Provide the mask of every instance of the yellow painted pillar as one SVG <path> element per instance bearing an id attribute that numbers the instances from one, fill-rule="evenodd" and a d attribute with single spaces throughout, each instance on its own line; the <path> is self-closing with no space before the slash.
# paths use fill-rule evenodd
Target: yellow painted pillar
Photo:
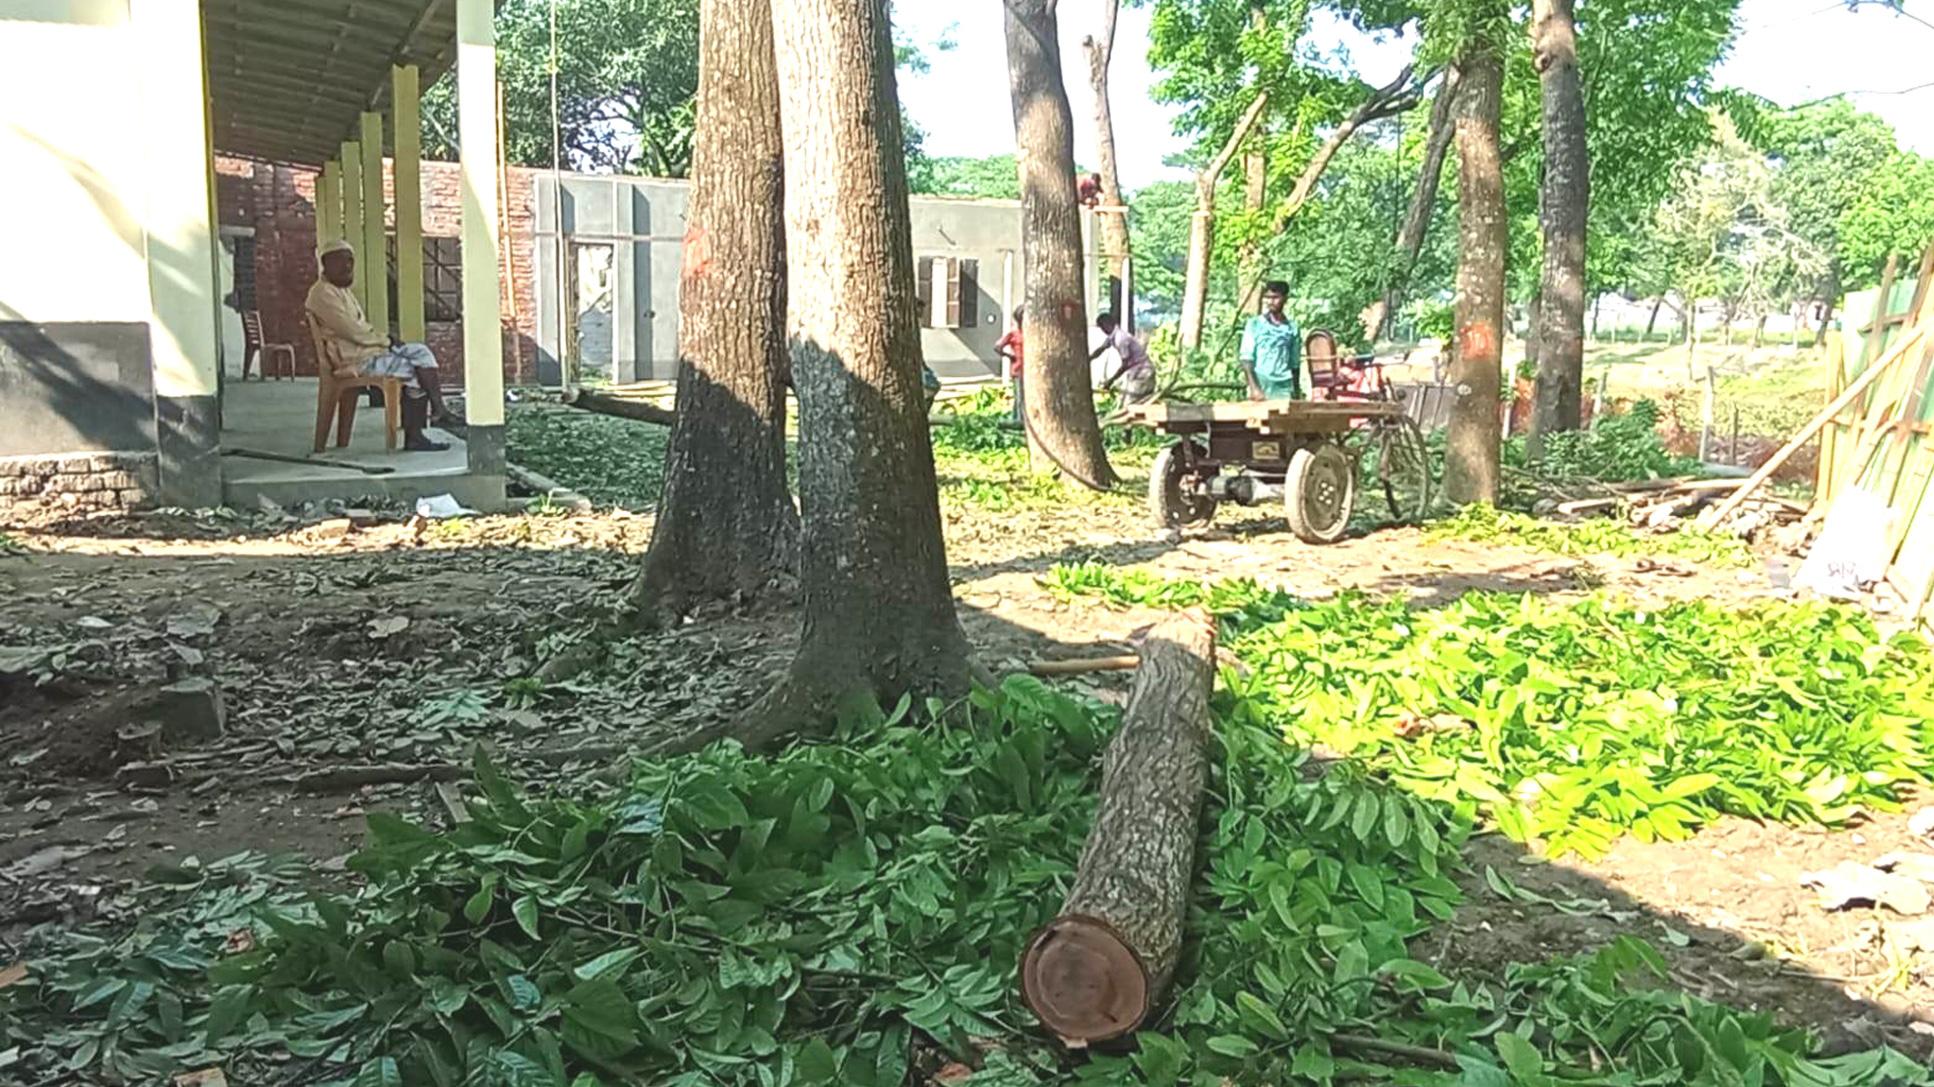
<path id="1" fill-rule="evenodd" d="M 462 220 L 462 285 L 468 460 L 472 473 L 500 478 L 504 470 L 504 421 L 499 241 L 496 230 L 498 207 L 497 153 L 499 145 L 493 0 L 457 0 L 457 70 Z"/>
<path id="2" fill-rule="evenodd" d="M 219 438 L 220 291 L 213 206 L 212 157 L 203 56 L 200 4 L 193 0 L 130 0 L 127 6 L 133 51 L 130 58 L 139 70 L 141 96 L 127 105 L 139 114 L 144 183 L 138 192 L 121 194 L 139 215 L 148 276 L 148 343 L 152 373 L 160 496 L 169 504 L 194 507 L 219 505 L 222 495 Z"/>
<path id="3" fill-rule="evenodd" d="M 379 333 L 386 333 L 390 326 L 389 309 L 386 206 L 383 167 L 384 132 L 382 114 L 372 111 L 361 113 L 361 136 L 363 201 L 362 235 L 359 242 L 358 281 L 362 284 L 364 305 L 369 324 Z"/>
<path id="4" fill-rule="evenodd" d="M 361 274 L 360 267 L 367 257 L 361 251 L 362 242 L 360 233 L 363 214 L 362 150 L 358 141 L 345 141 L 341 146 L 342 208 L 339 226 L 343 237 L 357 248 L 359 271 L 354 293 L 366 306 L 367 302 L 364 293 L 366 278 Z"/>
<path id="5" fill-rule="evenodd" d="M 338 161 L 327 162 L 317 182 L 315 201 L 318 246 L 325 241 L 342 236 L 341 216 L 342 206 L 342 168 Z"/>
<path id="6" fill-rule="evenodd" d="M 420 84 L 418 67 L 400 64 L 392 69 L 394 203 L 397 262 L 397 320 L 400 338 L 407 342 L 424 342 L 427 333 L 424 309 L 424 259 L 422 239 Z"/>

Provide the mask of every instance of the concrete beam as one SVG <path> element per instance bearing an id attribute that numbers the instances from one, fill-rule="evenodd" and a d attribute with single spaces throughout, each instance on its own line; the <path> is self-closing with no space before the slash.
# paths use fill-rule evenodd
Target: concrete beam
<path id="1" fill-rule="evenodd" d="M 360 144 L 356 141 L 345 141 L 341 146 L 340 161 L 342 165 L 342 207 L 340 220 L 343 236 L 357 248 L 359 266 L 367 256 L 360 252 L 362 244 L 361 227 L 363 220 L 363 185 L 362 174 L 363 156 Z M 366 278 L 359 273 L 354 291 L 359 300 L 363 300 Z"/>
<path id="2" fill-rule="evenodd" d="M 497 232 L 498 199 L 497 152 L 499 145 L 493 0 L 456 0 L 458 31 L 457 81 L 462 209 L 462 287 L 469 464 L 472 473 L 501 478 L 504 471 L 504 420 L 499 238 Z"/>
<path id="3" fill-rule="evenodd" d="M 360 115 L 360 143 L 363 158 L 361 176 L 363 191 L 362 209 L 363 215 L 357 277 L 363 288 L 363 301 L 368 322 L 379 334 L 386 333 L 390 325 L 389 308 L 386 208 L 383 167 L 384 129 L 382 114 L 367 110 Z"/>

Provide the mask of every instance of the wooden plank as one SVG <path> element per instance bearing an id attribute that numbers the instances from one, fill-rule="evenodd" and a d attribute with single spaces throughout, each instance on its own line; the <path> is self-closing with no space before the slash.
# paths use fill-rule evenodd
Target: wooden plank
<path id="1" fill-rule="evenodd" d="M 1127 414 L 1129 419 L 1155 426 L 1174 424 L 1239 423 L 1274 429 L 1306 421 L 1327 423 L 1336 421 L 1375 417 L 1395 417 L 1403 414 L 1403 404 L 1391 401 L 1310 401 L 1274 400 L 1270 401 L 1233 401 L 1202 404 L 1175 402 L 1138 405 L 1130 408 Z"/>
<path id="2" fill-rule="evenodd" d="M 1816 493 L 1823 502 L 1830 502 L 1836 486 L 1835 462 L 1844 427 L 1837 415 L 1822 432 L 1820 457 L 1816 470 Z M 1830 403 L 1842 390 L 1846 382 L 1844 340 L 1838 332 L 1830 332 L 1827 337 L 1827 353 L 1829 364 L 1829 376 L 1826 400 Z"/>

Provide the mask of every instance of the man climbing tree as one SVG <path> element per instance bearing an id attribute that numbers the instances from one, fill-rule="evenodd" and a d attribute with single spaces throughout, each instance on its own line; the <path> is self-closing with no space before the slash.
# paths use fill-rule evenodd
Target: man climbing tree
<path id="1" fill-rule="evenodd" d="M 1534 331 L 1539 353 L 1534 407 L 1528 441 L 1533 458 L 1542 454 L 1543 439 L 1550 433 L 1579 428 L 1584 351 L 1586 234 L 1590 203 L 1590 174 L 1584 97 L 1578 65 L 1573 0 L 1533 0 L 1531 34 L 1542 90 L 1544 164 L 1540 215 L 1544 241 L 1542 273 Z"/>
<path id="2" fill-rule="evenodd" d="M 1446 450 L 1445 491 L 1452 503 L 1496 502 L 1499 478 L 1501 355 L 1507 237 L 1499 139 L 1502 62 L 1501 27 L 1507 25 L 1508 13 L 1490 0 L 1484 0 L 1461 49 L 1460 82 L 1456 100 L 1456 140 L 1460 164 L 1459 209 L 1460 240 L 1455 303 L 1455 330 L 1450 380 L 1455 392 Z"/>
<path id="3" fill-rule="evenodd" d="M 659 516 L 633 595 L 634 611 L 646 624 L 677 616 L 694 599 L 757 593 L 793 572 L 799 527 L 786 479 L 786 275 L 779 95 L 768 0 L 704 0 L 701 11 L 697 137 L 680 288 L 680 353 L 676 417 L 670 437 Z"/>
<path id="4" fill-rule="evenodd" d="M 784 142 L 786 235 L 792 374 L 800 402 L 801 580 L 804 614 L 801 645 L 787 677 L 744 719 L 680 741 L 683 748 L 728 735 L 754 746 L 823 719 L 836 702 L 859 695 L 889 702 L 906 693 L 957 694 L 969 682 L 969 648 L 955 612 L 945 559 L 936 481 L 921 388 L 922 355 L 916 318 L 910 216 L 886 0 L 772 0 Z"/>
<path id="5" fill-rule="evenodd" d="M 1037 465 L 1055 468 L 1087 486 L 1105 490 L 1117 481 L 1103 447 L 1087 363 L 1083 260 L 1073 160 L 1073 122 L 1062 76 L 1054 0 L 1005 0 L 1005 22 L 1012 103 L 1022 190 L 1025 281 L 1026 431 Z"/>

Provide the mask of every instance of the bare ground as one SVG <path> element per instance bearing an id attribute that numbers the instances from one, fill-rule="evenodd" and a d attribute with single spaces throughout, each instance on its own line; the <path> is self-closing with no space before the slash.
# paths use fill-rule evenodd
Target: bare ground
<path id="1" fill-rule="evenodd" d="M 433 778 L 451 775 L 480 741 L 525 776 L 574 790 L 621 771 L 628 748 L 738 712 L 788 660 L 796 633 L 792 614 L 718 609 L 668 633 L 602 645 L 585 675 L 547 689 L 519 681 L 596 623 L 600 608 L 628 579 L 650 533 L 648 517 L 602 512 L 565 516 L 503 516 L 427 525 L 392 519 L 354 530 L 270 517 L 19 518 L 6 530 L 24 550 L 0 554 L 0 647 L 38 647 L 59 656 L 0 685 L 0 949 L 26 924 L 84 914 L 102 886 L 158 863 L 249 849 L 298 852 L 334 868 L 360 837 L 362 813 L 380 807 L 444 818 Z M 1472 902 L 1425 955 L 1477 971 L 1596 947 L 1620 932 L 1644 936 L 1665 949 L 1681 986 L 1817 1028 L 1838 1049 L 1885 1041 L 1934 1056 L 1934 953 L 1909 948 L 1900 919 L 1870 911 L 1825 914 L 1797 875 L 1909 845 L 1903 816 L 1880 815 L 1840 833 L 1726 821 L 1681 844 L 1624 843 L 1596 864 L 1526 864 L 1519 847 L 1491 837 L 1473 845 Z M 1645 600 L 1698 597 L 1742 602 L 1771 592 L 1764 574 L 1611 559 L 1574 561 L 1506 546 L 1434 540 L 1412 529 L 1385 530 L 1321 549 L 1299 544 L 1270 516 L 1238 517 L 1174 543 L 1154 538 L 1132 500 L 993 512 L 949 504 L 949 545 L 963 622 L 987 665 L 1004 673 L 1035 659 L 1115 652 L 1158 614 L 1057 598 L 1036 579 L 1054 563 L 1093 558 L 1180 578 L 1252 577 L 1312 598 L 1352 589 L 1403 595 L 1426 607 L 1475 589 L 1574 595 L 1597 585 Z M 158 687 L 182 676 L 211 676 L 224 694 L 227 732 L 214 742 L 165 744 L 129 733 Z M 1125 677 L 1103 675 L 1070 681 L 1105 698 L 1119 697 Z M 1480 875 L 1488 864 L 1532 897 L 1499 895 Z M 342 772 L 397 777 L 393 783 L 356 786 Z M 173 780 L 140 769 L 159 755 Z"/>

